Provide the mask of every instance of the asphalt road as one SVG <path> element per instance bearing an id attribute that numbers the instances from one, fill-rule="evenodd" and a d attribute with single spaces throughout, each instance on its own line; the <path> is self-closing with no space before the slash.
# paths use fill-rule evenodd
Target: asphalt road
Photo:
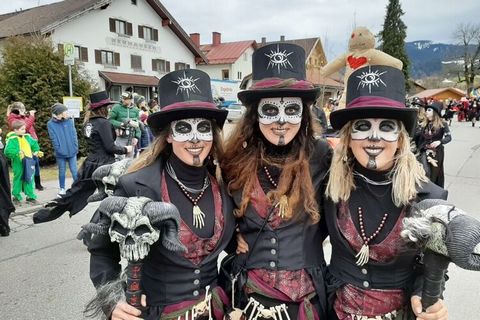
<path id="1" fill-rule="evenodd" d="M 64 320 L 83 319 L 82 310 L 86 302 L 95 294 L 88 276 L 89 257 L 85 247 L 75 237 L 81 225 L 87 223 L 96 207 L 90 204 L 85 211 L 78 214 L 71 219 L 67 215 L 53 222 L 34 226 L 31 221 L 31 215 L 18 215 L 13 217 L 11 223 L 13 231 L 10 237 L 0 238 L 0 319 L 7 320 L 38 319 L 42 320 L 59 319 Z M 480 212 L 478 204 L 480 193 L 480 128 L 473 128 L 467 123 L 455 123 L 452 126 L 453 141 L 446 146 L 446 159 L 447 187 L 450 193 L 449 200 L 480 220 Z M 478 320 L 480 308 L 480 273 L 462 270 L 454 266 L 450 266 L 449 271 L 450 279 L 447 283 L 445 297 L 450 315 L 449 319 L 458 320 Z"/>

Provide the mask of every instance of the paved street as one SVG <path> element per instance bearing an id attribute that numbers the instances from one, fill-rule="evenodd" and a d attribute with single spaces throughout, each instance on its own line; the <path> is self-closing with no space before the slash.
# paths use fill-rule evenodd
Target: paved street
<path id="1" fill-rule="evenodd" d="M 31 214 L 14 215 L 11 222 L 12 232 L 10 237 L 0 238 L 0 318 L 8 320 L 39 319 L 60 319 L 64 320 L 83 319 L 82 310 L 85 302 L 95 293 L 88 277 L 89 257 L 83 243 L 75 239 L 80 226 L 88 221 L 93 213 L 95 206 L 91 205 L 83 212 L 78 214 L 71 219 L 66 215 L 54 222 L 33 226 L 31 220 Z M 452 129 L 453 141 L 446 146 L 446 159 L 447 187 L 450 192 L 449 200 L 480 220 L 480 211 L 477 204 L 477 197 L 480 193 L 480 128 L 471 128 L 470 124 L 453 122 Z M 451 265 L 445 296 L 452 320 L 479 320 L 480 282 L 480 273 L 465 271 Z"/>

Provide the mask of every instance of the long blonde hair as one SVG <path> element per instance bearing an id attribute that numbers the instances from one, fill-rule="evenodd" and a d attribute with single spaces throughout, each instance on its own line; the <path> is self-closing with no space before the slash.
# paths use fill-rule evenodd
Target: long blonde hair
<path id="1" fill-rule="evenodd" d="M 167 142 L 167 138 L 171 131 L 170 125 L 167 125 L 156 137 L 147 149 L 146 148 L 141 154 L 132 164 L 128 169 L 127 173 L 135 172 L 143 168 L 152 165 L 160 156 L 167 160 L 173 151 L 171 144 Z M 212 168 L 218 169 L 220 168 L 216 164 L 220 162 L 223 158 L 223 147 L 222 134 L 220 129 L 214 120 L 212 120 L 213 138 L 213 143 L 209 158 L 207 161 L 207 167 L 212 173 L 216 175 L 217 180 L 221 181 L 221 176 L 219 170 L 216 171 Z"/>
<path id="2" fill-rule="evenodd" d="M 444 127 L 444 121 L 436 111 L 433 111 L 433 118 L 431 121 L 425 116 L 420 123 L 421 128 L 425 128 L 428 124 L 430 122 L 432 123 L 434 131 L 435 130 L 439 130 L 439 129 Z"/>
<path id="3" fill-rule="evenodd" d="M 402 122 L 400 134 L 398 141 L 398 148 L 394 160 L 394 166 L 390 173 L 393 185 L 392 192 L 392 200 L 396 206 L 406 205 L 416 197 L 420 183 L 428 181 L 423 168 L 411 150 L 409 137 Z M 340 141 L 334 151 L 330 173 L 326 191 L 326 195 L 331 198 L 334 202 L 345 201 L 349 199 L 351 193 L 356 187 L 354 182 L 353 173 L 354 156 L 349 146 L 351 135 L 353 122 L 351 121 L 344 126 L 340 132 Z"/>

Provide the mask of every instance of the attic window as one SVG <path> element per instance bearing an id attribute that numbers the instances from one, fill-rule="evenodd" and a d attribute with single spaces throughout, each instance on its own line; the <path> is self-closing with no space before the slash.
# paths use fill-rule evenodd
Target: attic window
<path id="1" fill-rule="evenodd" d="M 137 5 L 137 1 L 135 0 L 131 0 L 131 4 L 133 5 Z"/>

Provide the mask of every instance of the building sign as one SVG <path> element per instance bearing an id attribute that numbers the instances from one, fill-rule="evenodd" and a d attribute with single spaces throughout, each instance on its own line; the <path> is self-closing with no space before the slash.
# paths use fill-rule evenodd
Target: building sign
<path id="1" fill-rule="evenodd" d="M 127 48 L 141 50 L 149 51 L 158 53 L 162 53 L 160 47 L 152 43 L 138 41 L 132 40 L 129 38 L 117 37 L 119 38 L 106 37 L 106 41 L 107 45 L 112 45 L 114 46 Z"/>
<path id="2" fill-rule="evenodd" d="M 80 118 L 80 112 L 83 111 L 82 97 L 63 97 L 63 104 L 68 108 L 68 112 L 72 117 L 76 118 Z"/>
<path id="3" fill-rule="evenodd" d="M 64 57 L 64 65 L 74 65 L 75 59 L 75 48 L 73 43 L 64 43 L 63 47 Z"/>
<path id="4" fill-rule="evenodd" d="M 240 90 L 240 81 L 224 80 L 218 80 L 212 79 L 211 82 L 212 92 L 213 96 L 217 98 L 222 97 L 224 98 L 226 102 L 230 102 L 230 103 L 238 101 L 237 94 Z"/>

